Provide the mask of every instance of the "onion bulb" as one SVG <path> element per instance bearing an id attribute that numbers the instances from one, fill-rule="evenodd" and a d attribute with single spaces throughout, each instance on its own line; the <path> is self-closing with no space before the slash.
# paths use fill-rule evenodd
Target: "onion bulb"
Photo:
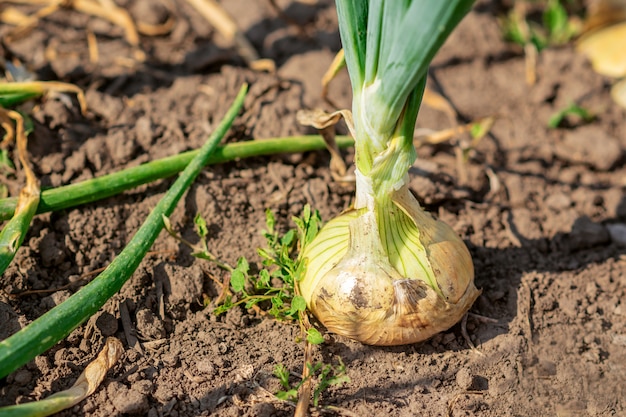
<path id="1" fill-rule="evenodd" d="M 377 210 L 353 209 L 340 215 L 326 224 L 312 243 L 305 248 L 303 257 L 307 269 L 299 285 L 301 293 L 306 300 L 311 311 L 329 331 L 372 345 L 395 345 L 419 342 L 451 327 L 462 318 L 480 293 L 473 284 L 474 270 L 470 254 L 464 243 L 451 227 L 424 211 L 408 189 L 404 187 L 393 194 L 388 203 Z"/>

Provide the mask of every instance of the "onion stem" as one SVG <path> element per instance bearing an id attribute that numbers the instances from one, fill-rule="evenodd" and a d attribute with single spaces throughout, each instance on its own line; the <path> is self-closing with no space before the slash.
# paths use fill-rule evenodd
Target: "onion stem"
<path id="1" fill-rule="evenodd" d="M 143 184 L 169 177 L 183 170 L 186 165 L 199 151 L 193 150 L 176 155 L 153 161 L 110 174 L 77 183 L 44 190 L 41 194 L 41 200 L 37 209 L 37 214 L 53 211 L 57 211 L 100 200 L 123 192 Z M 326 145 L 322 137 L 317 135 L 304 135 L 247 141 L 218 146 L 214 153 L 208 159 L 205 165 L 212 165 L 245 158 L 277 154 L 296 153 L 326 149 Z M 17 205 L 17 197 L 0 199 L 0 221 L 11 218 Z M 336 141 L 339 148 L 346 148 L 353 145 L 353 139 L 346 136 L 337 136 Z"/>

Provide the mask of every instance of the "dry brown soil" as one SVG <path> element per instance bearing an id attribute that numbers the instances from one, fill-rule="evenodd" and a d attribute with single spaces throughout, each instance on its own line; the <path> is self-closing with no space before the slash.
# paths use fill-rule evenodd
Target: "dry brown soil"
<path id="1" fill-rule="evenodd" d="M 481 1 L 435 58 L 431 71 L 431 85 L 452 102 L 462 122 L 497 114 L 492 133 L 480 142 L 461 173 L 450 145 L 422 146 L 411 179 L 412 188 L 429 210 L 446 221 L 464 238 L 474 258 L 477 286 L 483 290 L 466 323 L 476 350 L 469 349 L 458 325 L 428 341 L 403 347 L 370 347 L 333 335 L 315 351 L 315 359 L 333 363 L 342 358 L 352 382 L 323 393 L 320 404 L 348 411 L 315 411 L 327 415 L 392 416 L 626 416 L 626 262 L 623 229 L 626 223 L 625 112 L 610 101 L 610 81 L 596 74 L 572 46 L 546 49 L 539 57 L 536 84 L 528 87 L 524 78 L 524 57 L 519 48 L 503 42 L 497 19 L 504 11 L 497 2 Z M 25 37 L 6 44 L 2 54 L 16 56 L 41 78 L 73 82 L 85 89 L 90 112 L 82 117 L 74 101 L 52 96 L 31 110 L 36 126 L 29 145 L 36 173 L 46 188 L 79 181 L 200 146 L 220 118 L 244 81 L 251 84 L 244 110 L 226 139 L 230 142 L 312 132 L 295 123 L 300 108 L 330 107 L 320 99 L 320 78 L 340 46 L 333 3 L 278 2 L 303 31 L 285 23 L 265 1 L 231 0 L 222 2 L 235 17 L 262 57 L 276 60 L 276 75 L 249 71 L 204 20 L 183 1 L 175 1 L 173 11 L 151 0 L 122 0 L 135 19 L 154 24 L 171 14 L 178 20 L 169 35 L 140 38 L 146 61 L 138 64 L 119 27 L 66 9 L 51 15 Z M 107 337 L 116 334 L 128 348 L 123 357 L 92 397 L 60 415 L 117 416 L 292 416 L 294 406 L 273 402 L 270 395 L 281 387 L 272 373 L 275 364 L 284 363 L 297 376 L 302 369 L 303 352 L 297 325 L 276 322 L 240 308 L 218 317 L 202 307 L 203 293 L 213 299 L 220 290 L 211 278 L 224 279 L 223 271 L 193 256 L 164 232 L 130 281 L 98 314 L 45 354 L 0 381 L 0 405 L 35 400 L 70 386 Z M 308 202 L 327 220 L 349 206 L 354 185 L 332 182 L 326 152 L 249 159 L 212 167 L 203 172 L 172 216 L 173 225 L 188 239 L 194 239 L 192 220 L 198 211 L 209 221 L 211 251 L 231 264 L 241 255 L 260 263 L 256 248 L 263 246 L 264 210 L 273 209 L 283 230 Z M 0 279 L 0 338 L 4 338 L 65 299 L 119 252 L 172 181 L 167 179 L 93 204 L 37 217 L 14 263 Z M 598 115 L 589 125 L 573 118 L 558 130 L 546 128 L 548 117 L 574 100 Z M 441 112 L 424 106 L 418 122 L 419 128 L 444 129 L 452 122 Z M 332 86 L 331 98 L 339 108 L 350 107 L 348 76 L 342 72 Z M 129 347 L 119 310 L 127 311 L 142 348 Z M 96 34 L 100 60 L 89 62 L 85 28 Z M 14 196 L 22 182 L 21 175 L 4 179 Z M 26 291 L 63 288 L 58 291 L 18 295 Z M 11 29 L 0 25 L 0 35 Z"/>

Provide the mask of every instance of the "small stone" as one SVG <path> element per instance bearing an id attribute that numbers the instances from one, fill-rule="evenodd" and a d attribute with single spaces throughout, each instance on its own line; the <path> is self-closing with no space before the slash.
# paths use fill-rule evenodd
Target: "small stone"
<path id="1" fill-rule="evenodd" d="M 609 242 L 611 238 L 607 229 L 604 225 L 594 222 L 586 216 L 583 216 L 575 221 L 569 234 L 567 241 L 569 249 L 574 251 L 591 248 L 605 244 Z"/>
<path id="2" fill-rule="evenodd" d="M 598 170 L 605 171 L 614 166 L 621 157 L 623 152 L 621 148 L 619 140 L 610 136 L 606 132 L 599 130 L 594 126 L 582 126 L 566 133 L 561 145 L 556 147 L 555 152 L 560 158 L 570 162 L 589 164 Z"/>
<path id="3" fill-rule="evenodd" d="M 102 312 L 96 320 L 96 325 L 99 330 L 104 337 L 112 336 L 117 332 L 118 328 L 118 320 L 111 314 L 107 312 Z"/>
<path id="4" fill-rule="evenodd" d="M 135 131 L 136 139 L 142 148 L 146 150 L 149 149 L 152 144 L 154 136 L 153 133 L 153 127 L 150 118 L 147 116 L 142 116 L 137 119 L 135 123 Z"/>
<path id="5" fill-rule="evenodd" d="M 116 410 L 123 414 L 144 414 L 149 410 L 149 405 L 147 395 L 140 392 L 131 387 L 130 389 L 123 384 L 113 381 L 107 388 L 107 394 Z"/>
<path id="6" fill-rule="evenodd" d="M 45 356 L 40 355 L 35 358 L 35 363 L 39 371 L 43 374 L 44 374 L 51 368 L 49 359 Z"/>
<path id="7" fill-rule="evenodd" d="M 616 334 L 612 336 L 612 343 L 621 346 L 625 346 L 626 348 L 626 334 Z"/>
<path id="8" fill-rule="evenodd" d="M 14 382 L 19 385 L 27 385 L 32 379 L 32 374 L 30 371 L 26 370 L 23 369 L 16 372 L 14 376 Z"/>
<path id="9" fill-rule="evenodd" d="M 152 25 L 158 25 L 162 24 L 167 21 L 168 15 L 168 9 L 164 5 L 157 2 L 134 2 L 130 8 L 130 10 L 133 16 L 140 16 L 143 22 Z"/>
<path id="10" fill-rule="evenodd" d="M 556 365 L 554 362 L 546 360 L 541 360 L 538 364 L 536 370 L 538 376 L 542 378 L 546 378 L 550 377 L 555 376 L 557 372 Z"/>
<path id="11" fill-rule="evenodd" d="M 202 298 L 203 285 L 204 279 L 204 271 L 196 264 L 190 267 L 184 268 L 167 264 L 164 269 L 170 285 L 169 303 L 174 305 L 179 304 L 187 304 L 196 302 Z"/>
<path id="12" fill-rule="evenodd" d="M 620 223 L 614 224 L 609 224 L 605 227 L 607 228 L 612 241 L 614 243 L 619 246 L 626 246 L 626 224 Z"/>
<path id="13" fill-rule="evenodd" d="M 44 235 L 39 245 L 39 249 L 42 263 L 44 267 L 52 267 L 60 265 L 66 258 L 65 253 L 60 243 L 59 237 L 53 232 Z"/>
<path id="14" fill-rule="evenodd" d="M 151 381 L 147 380 L 138 380 L 140 381 L 136 381 L 133 385 L 133 388 L 142 394 L 146 394 L 146 395 L 151 393 L 153 388 L 153 384 Z"/>
<path id="15" fill-rule="evenodd" d="M 89 339 L 83 339 L 80 341 L 79 348 L 82 352 L 90 352 L 91 350 L 91 343 Z"/>
<path id="16" fill-rule="evenodd" d="M 572 201 L 571 201 L 570 197 L 563 193 L 557 193 L 548 195 L 545 200 L 545 204 L 550 208 L 556 211 L 559 211 L 566 208 L 571 206 Z"/>
<path id="17" fill-rule="evenodd" d="M 595 282 L 588 282 L 585 287 L 585 292 L 589 300 L 594 300 L 597 298 L 598 292 L 598 288 Z"/>
<path id="18" fill-rule="evenodd" d="M 145 339 L 150 340 L 154 340 L 164 338 L 166 334 L 163 324 L 149 309 L 144 308 L 137 311 L 136 316 L 136 325 L 138 333 Z"/>
<path id="19" fill-rule="evenodd" d="M 559 309 L 569 317 L 573 318 L 577 317 L 579 310 L 580 302 L 574 297 L 561 297 L 558 302 L 559 305 Z"/>
<path id="20" fill-rule="evenodd" d="M 456 382 L 459 387 L 464 390 L 468 390 L 472 388 L 474 378 L 467 368 L 461 368 L 456 375 Z"/>
<path id="21" fill-rule="evenodd" d="M 204 374 L 208 376 L 211 376 L 215 374 L 215 366 L 208 360 L 201 360 L 203 361 L 199 361 L 196 365 L 196 368 L 199 373 Z"/>
<path id="22" fill-rule="evenodd" d="M 132 373 L 127 376 L 126 381 L 132 384 L 136 383 L 137 381 L 141 381 L 145 377 L 145 373 L 143 372 L 138 372 L 136 373 Z"/>
<path id="23" fill-rule="evenodd" d="M 61 348 L 55 352 L 54 355 L 54 360 L 55 366 L 59 366 L 64 363 L 67 359 L 68 353 L 66 348 Z"/>
<path id="24" fill-rule="evenodd" d="M 179 360 L 179 359 L 178 355 L 172 354 L 167 354 L 163 355 L 162 360 L 165 365 L 169 367 L 173 367 L 177 365 Z"/>

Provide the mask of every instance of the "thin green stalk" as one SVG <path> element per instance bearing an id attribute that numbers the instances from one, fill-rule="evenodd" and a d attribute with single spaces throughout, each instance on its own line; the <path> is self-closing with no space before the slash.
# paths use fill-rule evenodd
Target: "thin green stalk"
<path id="1" fill-rule="evenodd" d="M 9 107 L 42 95 L 49 91 L 66 92 L 71 92 L 76 94 L 81 108 L 81 112 L 85 113 L 86 109 L 86 101 L 83 93 L 81 89 L 75 85 L 56 81 L 29 81 L 25 82 L 0 82 L 0 107 Z"/>
<path id="2" fill-rule="evenodd" d="M 123 250 L 100 275 L 61 304 L 57 306 L 15 334 L 0 343 L 0 378 L 4 377 L 60 341 L 102 307 L 106 301 L 119 291 L 136 269 L 164 226 L 162 217 L 170 215 L 180 199 L 200 172 L 230 126 L 243 104 L 247 86 L 243 86 L 233 104 L 216 130 L 189 163 L 182 173 L 148 216 L 140 228 Z"/>
<path id="3" fill-rule="evenodd" d="M 45 90 L 43 87 L 44 83 L 38 82 L 4 82 L 0 83 L 0 96 L 15 94 L 34 94 L 39 95 L 43 94 Z"/>
<path id="4" fill-rule="evenodd" d="M 4 94 L 0 93 L 0 107 L 7 108 L 19 104 L 23 102 L 40 96 L 42 94 L 38 92 L 24 92 L 22 93 L 10 93 Z"/>
<path id="5" fill-rule="evenodd" d="M 38 204 L 39 199 L 37 194 L 30 193 L 23 201 L 16 213 L 4 227 L 0 233 L 0 275 L 4 272 L 13 259 L 17 251 L 21 245 L 28 230 Z"/>
<path id="6" fill-rule="evenodd" d="M 124 170 L 81 182 L 42 191 L 37 213 L 42 213 L 61 210 L 96 201 L 112 196 L 141 185 L 160 179 L 169 177 L 181 171 L 199 151 L 195 150 L 168 157 Z M 311 135 L 258 140 L 239 142 L 218 147 L 205 164 L 210 165 L 251 157 L 277 154 L 306 152 L 325 149 L 326 145 L 321 136 Z M 13 215 L 17 202 L 17 197 L 0 199 L 0 221 L 8 219 Z M 338 136 L 336 140 L 339 148 L 345 148 L 353 145 L 352 137 Z"/>
<path id="7" fill-rule="evenodd" d="M 9 220 L 0 233 L 0 274 L 2 274 L 14 258 L 26 235 L 39 203 L 40 195 L 40 190 L 39 183 L 30 167 L 27 148 L 27 133 L 24 118 L 17 112 L 10 110 L 0 109 L 7 116 L 16 122 L 15 139 L 18 151 L 18 156 L 21 162 L 22 168 L 26 178 L 26 184 L 20 192 L 14 216 Z"/>

